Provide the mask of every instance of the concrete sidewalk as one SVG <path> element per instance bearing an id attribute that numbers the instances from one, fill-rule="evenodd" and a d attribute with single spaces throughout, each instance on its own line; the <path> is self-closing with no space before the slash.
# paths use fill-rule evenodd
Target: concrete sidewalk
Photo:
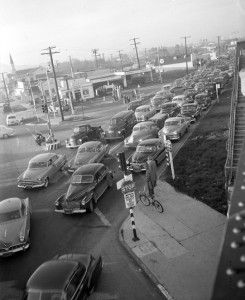
<path id="1" fill-rule="evenodd" d="M 165 182 L 158 181 L 155 194 L 157 199 L 161 202 L 165 210 L 162 214 L 157 212 L 152 206 L 146 207 L 139 201 L 135 210 L 135 221 L 137 230 L 137 234 L 140 240 L 136 242 L 132 242 L 132 232 L 130 219 L 126 219 L 121 228 L 120 235 L 120 239 L 122 243 L 156 284 L 161 291 L 168 299 L 185 300 L 210 300 L 217 268 L 226 217 L 200 202 L 180 193 L 177 193 L 174 188 Z"/>

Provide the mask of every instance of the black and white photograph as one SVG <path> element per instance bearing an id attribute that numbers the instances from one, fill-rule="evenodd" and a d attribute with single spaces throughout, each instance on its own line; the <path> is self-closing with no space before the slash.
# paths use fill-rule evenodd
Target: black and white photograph
<path id="1" fill-rule="evenodd" d="M 0 0 L 0 300 L 245 300 L 245 0 Z"/>

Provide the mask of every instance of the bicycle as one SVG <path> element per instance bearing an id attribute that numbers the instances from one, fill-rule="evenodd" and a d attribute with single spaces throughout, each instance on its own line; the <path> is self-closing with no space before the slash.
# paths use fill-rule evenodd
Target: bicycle
<path id="1" fill-rule="evenodd" d="M 163 207 L 159 201 L 153 198 L 153 199 L 148 195 L 147 195 L 145 191 L 141 191 L 140 193 L 139 191 L 139 200 L 146 206 L 148 206 L 152 205 L 159 213 L 163 213 L 164 212 L 164 208 Z"/>

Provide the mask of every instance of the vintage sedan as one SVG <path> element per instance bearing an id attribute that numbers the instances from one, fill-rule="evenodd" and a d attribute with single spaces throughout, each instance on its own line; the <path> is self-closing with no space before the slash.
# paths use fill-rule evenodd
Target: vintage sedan
<path id="1" fill-rule="evenodd" d="M 127 161 L 127 169 L 133 172 L 141 172 L 146 170 L 146 165 L 147 159 L 150 155 L 155 161 L 157 165 L 161 163 L 162 159 L 163 161 L 166 155 L 165 152 L 165 148 L 163 140 L 162 140 L 158 138 L 153 138 L 155 139 L 148 139 L 141 142 L 138 145 L 135 152 L 133 154 Z"/>
<path id="2" fill-rule="evenodd" d="M 14 135 L 15 133 L 15 131 L 11 128 L 9 128 L 3 125 L 0 125 L 0 138 L 7 138 Z"/>
<path id="3" fill-rule="evenodd" d="M 184 104 L 188 102 L 187 99 L 188 98 L 184 95 L 178 95 L 174 97 L 173 96 L 172 103 L 175 103 L 179 105 L 180 107 Z"/>
<path id="4" fill-rule="evenodd" d="M 212 102 L 210 97 L 209 97 L 208 93 L 200 93 L 195 96 L 195 102 L 200 106 L 202 110 L 206 110 L 211 104 L 211 102 Z"/>
<path id="5" fill-rule="evenodd" d="M 68 172 L 69 172 L 73 173 L 76 169 L 83 165 L 91 163 L 98 163 L 102 161 L 108 154 L 109 150 L 109 145 L 103 143 L 99 141 L 91 141 L 83 144 L 78 148 L 76 156 L 68 163 Z"/>
<path id="6" fill-rule="evenodd" d="M 152 105 L 144 105 L 137 107 L 135 111 L 135 115 L 137 122 L 139 122 L 146 121 L 156 113 L 156 111 L 155 109 L 150 106 Z"/>
<path id="7" fill-rule="evenodd" d="M 170 140 L 179 140 L 184 134 L 188 132 L 189 122 L 186 118 L 182 117 L 174 117 L 166 120 L 165 123 L 164 127 L 158 132 L 159 138 L 162 138 L 163 140 L 163 136 Z"/>
<path id="8" fill-rule="evenodd" d="M 113 185 L 113 176 L 111 172 L 104 164 L 98 163 L 94 163 L 88 164 L 82 166 L 75 171 L 71 177 L 70 184 L 66 193 L 62 195 L 56 200 L 55 205 L 55 211 L 60 213 L 69 214 L 89 212 L 93 212 L 95 206 L 99 198 L 103 195 L 105 191 Z"/>
<path id="9" fill-rule="evenodd" d="M 129 137 L 124 140 L 124 147 L 127 148 L 136 148 L 138 144 L 139 143 L 144 140 L 146 139 L 153 138 L 157 138 L 158 136 L 158 131 L 159 129 L 154 122 L 150 121 L 145 121 L 147 122 L 142 122 L 135 125 L 133 129 L 132 133 Z"/>
<path id="10" fill-rule="evenodd" d="M 157 95 L 155 96 L 151 99 L 151 106 L 156 110 L 154 111 L 159 112 L 161 108 L 161 106 L 165 103 L 169 102 L 170 100 L 170 99 L 164 96 Z"/>
<path id="11" fill-rule="evenodd" d="M 162 105 L 161 109 L 161 113 L 163 114 L 167 114 L 169 116 L 167 117 L 172 117 L 177 116 L 180 112 L 180 107 L 177 103 L 169 102 L 171 103 L 166 103 Z"/>
<path id="12" fill-rule="evenodd" d="M 59 172 L 63 169 L 67 162 L 66 156 L 64 155 L 53 153 L 43 153 L 38 155 L 37 155 L 30 160 L 27 168 L 18 178 L 17 183 L 18 187 L 23 188 L 29 188 L 48 187 L 51 179 Z"/>
<path id="13" fill-rule="evenodd" d="M 30 242 L 30 213 L 30 204 L 28 198 L 22 199 L 16 197 L 6 199 L 0 202 L 0 257 L 4 257 L 9 256 L 15 253 L 20 251 L 24 251 L 29 248 Z"/>
<path id="14" fill-rule="evenodd" d="M 196 103 L 187 103 L 189 104 L 185 104 L 181 107 L 181 111 L 180 115 L 186 118 L 189 118 L 191 123 L 194 123 L 201 115 L 201 110 L 200 106 Z"/>
<path id="15" fill-rule="evenodd" d="M 64 254 L 60 256 L 57 256 L 50 260 L 43 263 L 36 269 L 27 282 L 24 295 L 24 299 L 29 300 L 39 299 L 60 300 L 66 300 L 71 299 L 75 300 L 82 299 L 86 299 L 93 292 L 100 277 L 103 265 L 101 256 L 94 256 L 90 254 L 83 254 L 77 253 L 75 254 Z"/>

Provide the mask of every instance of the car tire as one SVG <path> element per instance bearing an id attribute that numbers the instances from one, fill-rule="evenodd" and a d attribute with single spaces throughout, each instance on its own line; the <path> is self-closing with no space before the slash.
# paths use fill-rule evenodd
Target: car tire
<path id="1" fill-rule="evenodd" d="M 93 212 L 95 207 L 95 203 L 94 199 L 90 199 L 92 200 L 89 202 L 89 207 L 87 208 L 87 212 L 90 213 L 92 213 Z"/>
<path id="2" fill-rule="evenodd" d="M 44 187 L 47 188 L 49 184 L 49 178 L 47 177 L 44 182 Z"/>
<path id="3" fill-rule="evenodd" d="M 9 137 L 9 135 L 7 134 L 3 134 L 3 137 L 4 139 Z"/>

